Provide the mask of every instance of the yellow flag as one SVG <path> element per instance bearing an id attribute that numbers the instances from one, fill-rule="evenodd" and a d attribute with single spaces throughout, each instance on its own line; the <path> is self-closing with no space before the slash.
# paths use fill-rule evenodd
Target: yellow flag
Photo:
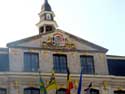
<path id="1" fill-rule="evenodd" d="M 56 90 L 57 88 L 57 84 L 55 78 L 54 71 L 52 71 L 52 74 L 49 82 L 46 88 L 48 90 L 46 91 L 53 90 L 55 89 Z"/>

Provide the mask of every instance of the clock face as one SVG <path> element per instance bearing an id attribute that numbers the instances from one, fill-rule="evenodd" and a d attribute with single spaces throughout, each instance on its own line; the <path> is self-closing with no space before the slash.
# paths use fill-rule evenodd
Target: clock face
<path id="1" fill-rule="evenodd" d="M 51 14 L 46 14 L 46 18 L 47 20 L 51 20 Z"/>

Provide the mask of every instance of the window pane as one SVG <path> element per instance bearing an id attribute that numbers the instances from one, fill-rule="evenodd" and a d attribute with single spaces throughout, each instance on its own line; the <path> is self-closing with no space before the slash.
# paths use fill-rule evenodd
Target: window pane
<path id="1" fill-rule="evenodd" d="M 7 94 L 7 90 L 3 88 L 0 88 L 0 94 Z"/>
<path id="2" fill-rule="evenodd" d="M 31 64 L 30 59 L 30 55 L 26 53 L 24 53 L 24 71 L 31 71 L 31 65 L 30 62 Z"/>
<path id="3" fill-rule="evenodd" d="M 33 53 L 27 52 L 25 53 L 24 54 L 24 71 L 31 72 L 32 71 L 33 72 L 38 71 L 39 65 L 39 57 L 38 53 Z"/>
<path id="4" fill-rule="evenodd" d="M 80 56 L 80 60 L 81 66 L 83 69 L 83 73 L 86 74 L 94 74 L 94 63 L 93 56 L 82 56 L 84 55 Z"/>
<path id="5" fill-rule="evenodd" d="M 59 88 L 56 92 L 56 94 L 66 94 L 66 89 L 64 88 Z"/>
<path id="6" fill-rule="evenodd" d="M 0 71 L 8 71 L 9 69 L 9 58 L 8 54 L 0 54 Z"/>
<path id="7" fill-rule="evenodd" d="M 31 61 L 32 65 L 31 63 L 32 71 L 38 71 L 38 66 L 39 68 L 38 63 L 39 65 L 38 59 L 38 55 L 36 54 L 32 54 L 32 58 L 31 56 L 32 60 L 31 58 L 32 62 Z"/>
<path id="8" fill-rule="evenodd" d="M 90 89 L 90 94 L 99 94 L 99 90 L 94 89 Z"/>
<path id="9" fill-rule="evenodd" d="M 115 59 L 109 59 L 107 60 L 109 72 L 110 75 L 122 76 L 125 76 L 125 60 Z"/>
<path id="10" fill-rule="evenodd" d="M 40 94 L 40 89 L 36 88 L 28 88 L 24 89 L 24 94 Z"/>
<path id="11" fill-rule="evenodd" d="M 24 90 L 24 94 L 31 94 L 31 90 Z"/>
<path id="12" fill-rule="evenodd" d="M 125 94 L 125 91 L 121 90 L 117 90 L 119 91 L 114 91 L 114 94 Z"/>
<path id="13" fill-rule="evenodd" d="M 66 69 L 67 65 L 67 59 L 66 55 L 64 55 L 54 54 L 53 56 L 53 60 L 54 68 L 55 72 L 60 73 L 66 73 L 67 71 L 67 67 Z"/>
<path id="14" fill-rule="evenodd" d="M 40 91 L 36 89 L 37 90 L 32 90 L 32 94 L 40 94 Z"/>

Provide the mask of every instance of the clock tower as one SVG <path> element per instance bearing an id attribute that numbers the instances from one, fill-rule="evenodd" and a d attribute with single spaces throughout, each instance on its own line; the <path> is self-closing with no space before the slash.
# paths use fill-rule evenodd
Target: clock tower
<path id="1" fill-rule="evenodd" d="M 54 31 L 57 27 L 57 24 L 55 20 L 54 22 L 54 16 L 55 16 L 53 11 L 52 11 L 51 7 L 48 2 L 48 0 L 45 0 L 44 3 L 41 8 L 41 12 L 39 14 L 40 20 L 37 24 L 37 25 L 39 29 L 39 34 L 41 34 Z"/>

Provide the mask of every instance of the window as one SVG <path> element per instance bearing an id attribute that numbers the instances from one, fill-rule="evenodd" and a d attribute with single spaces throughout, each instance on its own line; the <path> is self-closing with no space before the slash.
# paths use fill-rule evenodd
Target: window
<path id="1" fill-rule="evenodd" d="M 34 72 L 38 71 L 39 65 L 39 57 L 38 53 L 25 52 L 24 55 L 24 71 L 29 72 Z"/>
<path id="2" fill-rule="evenodd" d="M 125 94 L 125 91 L 121 90 L 116 90 L 118 91 L 114 91 L 114 94 Z"/>
<path id="3" fill-rule="evenodd" d="M 32 88 L 25 88 L 24 90 L 24 94 L 40 94 L 40 89 L 39 88 L 35 88 L 31 87 Z"/>
<path id="4" fill-rule="evenodd" d="M 51 20 L 51 14 L 46 14 L 46 18 L 47 20 Z"/>
<path id="5" fill-rule="evenodd" d="M 83 68 L 83 72 L 82 70 L 83 74 L 94 74 L 94 63 L 93 56 L 82 56 L 84 55 L 80 56 L 80 60 L 81 66 Z"/>
<path id="6" fill-rule="evenodd" d="M 0 88 L 0 94 L 7 94 L 7 89 L 3 88 Z"/>
<path id="7" fill-rule="evenodd" d="M 54 68 L 55 72 L 60 73 L 66 73 L 67 71 L 67 56 L 65 55 L 54 54 L 53 56 L 53 60 Z"/>
<path id="8" fill-rule="evenodd" d="M 6 71 L 10 70 L 9 69 L 9 58 L 8 54 L 0 54 L 0 70 L 1 72 Z"/>
<path id="9" fill-rule="evenodd" d="M 90 88 L 91 89 L 84 90 L 85 92 L 85 94 L 99 94 L 99 90 Z"/>
<path id="10" fill-rule="evenodd" d="M 44 27 L 40 27 L 39 30 L 39 32 L 40 34 L 44 32 Z"/>
<path id="11" fill-rule="evenodd" d="M 46 27 L 46 31 L 52 31 L 52 26 L 48 25 Z"/>
<path id="12" fill-rule="evenodd" d="M 94 89 L 90 89 L 90 94 L 99 94 L 99 90 Z"/>
<path id="13" fill-rule="evenodd" d="M 56 92 L 56 94 L 66 94 L 67 89 L 63 88 L 59 88 Z"/>
<path id="14" fill-rule="evenodd" d="M 109 72 L 110 75 L 122 76 L 125 76 L 125 60 L 113 59 L 109 59 L 107 60 Z"/>

